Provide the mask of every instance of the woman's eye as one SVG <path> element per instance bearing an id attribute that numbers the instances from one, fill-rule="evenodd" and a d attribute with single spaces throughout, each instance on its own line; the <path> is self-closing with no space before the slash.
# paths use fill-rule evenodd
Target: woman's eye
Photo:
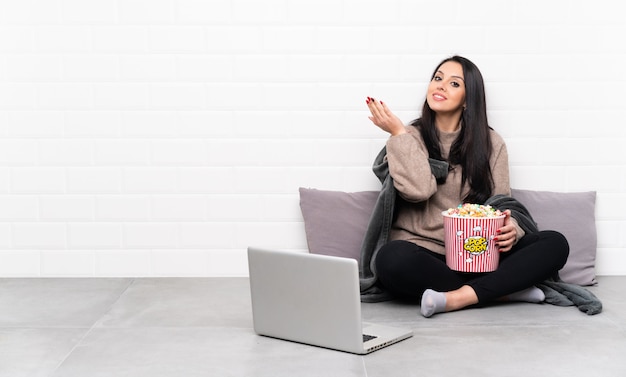
<path id="1" fill-rule="evenodd" d="M 440 81 L 443 79 L 439 76 L 434 76 L 433 79 L 433 81 Z"/>
<path id="2" fill-rule="evenodd" d="M 457 82 L 453 82 L 455 81 L 451 82 L 451 85 L 456 88 L 460 87 L 460 84 Z"/>

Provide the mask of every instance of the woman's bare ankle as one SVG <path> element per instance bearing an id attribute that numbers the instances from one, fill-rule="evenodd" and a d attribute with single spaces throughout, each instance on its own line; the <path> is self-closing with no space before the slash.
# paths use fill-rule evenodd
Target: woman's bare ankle
<path id="1" fill-rule="evenodd" d="M 446 311 L 452 311 L 461 309 L 474 304 L 478 304 L 478 298 L 474 290 L 471 286 L 465 285 L 458 289 L 453 291 L 446 292 Z"/>

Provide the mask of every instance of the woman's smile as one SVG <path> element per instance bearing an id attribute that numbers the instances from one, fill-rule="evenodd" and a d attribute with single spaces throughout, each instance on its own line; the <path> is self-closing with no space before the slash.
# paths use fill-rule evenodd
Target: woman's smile
<path id="1" fill-rule="evenodd" d="M 448 99 L 445 96 L 440 93 L 434 93 L 432 97 L 433 97 L 434 100 L 438 101 L 442 101 Z"/>

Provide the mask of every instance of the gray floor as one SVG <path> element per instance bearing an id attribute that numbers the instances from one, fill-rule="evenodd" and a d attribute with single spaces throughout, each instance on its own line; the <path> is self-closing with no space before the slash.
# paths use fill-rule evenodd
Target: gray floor
<path id="1" fill-rule="evenodd" d="M 366 356 L 360 356 L 258 336 L 253 331 L 247 278 L 39 279 L 0 279 L 0 377 L 41 376 L 108 376 L 273 376 L 456 376 L 626 376 L 626 300 L 623 292 L 626 287 L 626 277 L 600 277 L 598 286 L 590 288 L 604 303 L 604 313 L 590 317 L 571 307 L 517 303 L 436 315 L 428 320 L 420 316 L 416 306 L 398 302 L 363 304 L 363 320 L 408 326 L 414 329 L 414 337 Z"/>

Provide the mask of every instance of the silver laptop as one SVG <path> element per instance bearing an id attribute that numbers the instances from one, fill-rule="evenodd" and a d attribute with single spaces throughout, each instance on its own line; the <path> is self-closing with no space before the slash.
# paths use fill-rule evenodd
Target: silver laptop
<path id="1" fill-rule="evenodd" d="M 270 250 L 249 247 L 248 258 L 254 329 L 257 334 L 327 348 L 359 354 L 366 354 L 413 336 L 412 330 L 385 326 L 362 323 L 357 261 L 353 259 L 305 253 Z"/>

